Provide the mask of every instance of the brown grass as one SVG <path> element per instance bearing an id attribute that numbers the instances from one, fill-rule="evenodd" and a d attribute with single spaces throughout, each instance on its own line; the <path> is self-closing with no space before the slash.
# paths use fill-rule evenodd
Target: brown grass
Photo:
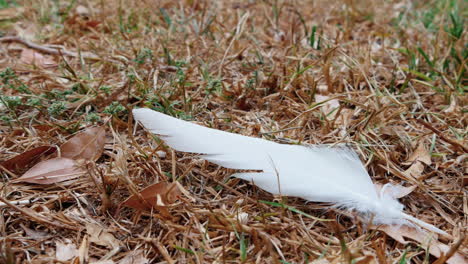
<path id="1" fill-rule="evenodd" d="M 41 185 L 9 183 L 22 173 L 2 172 L 0 180 L 0 263 L 65 263 L 56 260 L 56 250 L 63 241 L 81 250 L 73 263 L 102 260 L 118 262 L 132 252 L 143 255 L 153 263 L 393 263 L 431 263 L 437 260 L 415 241 L 402 245 L 381 231 L 371 230 L 351 216 L 338 215 L 319 204 L 289 197 L 275 197 L 243 181 L 229 177 L 231 172 L 182 153 L 174 153 L 138 126 L 135 130 L 128 112 L 134 107 L 148 107 L 188 120 L 194 120 L 214 128 L 286 143 L 330 144 L 348 143 L 357 149 L 375 182 L 417 186 L 416 190 L 401 200 L 407 212 L 450 233 L 454 237 L 441 240 L 460 254 L 467 254 L 467 247 L 460 238 L 467 227 L 467 124 L 466 111 L 467 33 L 463 28 L 468 8 L 464 1 L 326 1 L 204 1 L 200 0 L 170 1 L 47 1 L 18 0 L 8 11 L 0 12 L 0 50 L 1 88 L 0 161 L 42 145 L 59 145 L 80 129 L 102 123 L 109 129 L 105 153 L 95 164 L 89 164 L 89 175 L 65 184 Z M 118 208 L 118 204 L 152 183 L 176 180 L 187 194 L 163 214 L 158 211 L 137 213 L 132 208 Z M 121 241 L 117 250 L 106 244 L 93 243 L 93 235 L 86 232 L 88 223 L 100 224 L 103 233 Z M 260 202 L 275 200 L 316 217 L 336 218 L 338 222 L 322 222 L 288 210 Z M 430 154 L 430 162 L 409 159 L 419 145 Z M 27 46 L 46 57 L 33 60 L 20 56 Z M 57 65 L 45 65 L 44 58 L 55 61 Z"/>

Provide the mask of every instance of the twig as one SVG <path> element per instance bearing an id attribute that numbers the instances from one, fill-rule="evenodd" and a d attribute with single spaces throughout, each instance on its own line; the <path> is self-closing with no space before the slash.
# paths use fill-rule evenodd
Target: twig
<path id="1" fill-rule="evenodd" d="M 0 42 L 14 42 L 22 44 L 31 49 L 37 50 L 43 53 L 51 54 L 56 55 L 62 55 L 74 57 L 80 57 L 80 56 L 86 59 L 97 60 L 102 60 L 97 55 L 87 52 L 80 53 L 68 51 L 62 48 L 56 47 L 58 48 L 53 48 L 45 46 L 40 45 L 23 39 L 18 37 L 12 36 L 8 37 L 4 37 L 0 38 Z"/>
<path id="2" fill-rule="evenodd" d="M 166 248 L 162 246 L 160 242 L 158 241 L 153 240 L 152 243 L 153 244 L 155 245 L 161 254 L 168 263 L 171 264 L 175 263 L 176 262 L 172 259 L 168 253 Z"/>

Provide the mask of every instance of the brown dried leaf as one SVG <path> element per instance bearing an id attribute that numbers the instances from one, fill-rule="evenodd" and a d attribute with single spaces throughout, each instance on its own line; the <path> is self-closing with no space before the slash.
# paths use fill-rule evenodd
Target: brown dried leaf
<path id="1" fill-rule="evenodd" d="M 315 101 L 318 102 L 324 102 L 321 106 L 321 108 L 324 114 L 328 116 L 329 114 L 329 118 L 332 119 L 334 118 L 337 112 L 336 109 L 340 107 L 340 105 L 339 100 L 335 99 L 331 99 L 331 97 L 326 95 L 315 94 Z"/>
<path id="2" fill-rule="evenodd" d="M 79 133 L 73 137 L 63 144 L 60 148 L 62 157 L 76 160 L 81 159 L 96 161 L 102 154 L 104 150 L 106 132 L 104 127 L 91 127 Z"/>
<path id="3" fill-rule="evenodd" d="M 418 161 L 417 161 L 411 165 L 404 173 L 408 178 L 413 178 L 417 179 L 420 178 L 424 170 L 424 165 L 422 162 Z"/>
<path id="4" fill-rule="evenodd" d="M 176 183 L 160 182 L 155 184 L 154 184 L 147 187 L 140 192 L 141 198 L 143 199 L 142 201 L 138 195 L 131 196 L 121 204 L 125 206 L 140 210 L 150 210 L 153 208 L 163 208 L 168 206 L 172 204 L 180 197 L 181 193 Z"/>
<path id="5" fill-rule="evenodd" d="M 33 239 L 38 240 L 43 240 L 46 238 L 51 236 L 48 232 L 44 231 L 38 231 L 27 227 L 22 224 L 20 224 L 20 225 L 25 232 L 26 236 L 27 236 Z"/>
<path id="6" fill-rule="evenodd" d="M 57 149 L 53 146 L 41 146 L 22 153 L 8 160 L 4 161 L 0 163 L 4 168 L 10 171 L 15 172 L 26 167 L 30 164 L 38 160 L 40 157 L 54 153 Z"/>
<path id="7" fill-rule="evenodd" d="M 354 113 L 355 112 L 350 109 L 343 108 L 340 113 L 340 114 L 336 119 L 336 123 L 340 125 L 341 125 L 342 128 L 346 128 L 350 125 L 352 121 L 352 117 Z"/>
<path id="8" fill-rule="evenodd" d="M 390 136 L 399 136 L 403 134 L 405 130 L 406 129 L 402 126 L 395 125 L 391 125 L 389 126 L 385 126 L 379 129 L 380 134 Z"/>
<path id="9" fill-rule="evenodd" d="M 381 226 L 374 226 L 371 228 L 382 231 L 397 241 L 403 244 L 409 243 L 409 241 L 405 240 L 405 237 L 417 242 L 421 244 L 421 248 L 425 249 L 429 248 L 429 253 L 436 257 L 440 257 L 442 253 L 446 254 L 450 248 L 446 245 L 438 241 L 437 236 L 426 232 L 422 229 L 408 226 L 404 225 L 385 225 Z M 464 256 L 459 253 L 455 253 L 446 263 L 453 264 L 459 264 L 468 263 L 468 260 Z"/>
<path id="10" fill-rule="evenodd" d="M 78 250 L 76 246 L 73 242 L 68 239 L 67 238 L 64 242 L 60 241 L 56 241 L 56 260 L 61 261 L 66 261 L 70 260 L 75 257 L 78 256 Z"/>
<path id="11" fill-rule="evenodd" d="M 86 173 L 86 171 L 78 167 L 78 163 L 72 159 L 64 158 L 55 158 L 43 161 L 39 163 L 34 166 L 20 177 L 11 182 L 24 182 L 40 184 L 51 184 L 60 182 L 76 178 Z"/>
<path id="12" fill-rule="evenodd" d="M 103 22 L 95 20 L 89 20 L 91 21 L 86 21 L 85 26 L 87 28 L 96 28 Z"/>
<path id="13" fill-rule="evenodd" d="M 96 224 L 91 223 L 87 223 L 86 226 L 87 233 L 89 236 L 89 241 L 98 245 L 113 249 L 118 248 L 120 245 L 120 241 L 115 238 L 114 236 L 103 228 Z"/>
<path id="14" fill-rule="evenodd" d="M 410 164 L 416 161 L 419 161 L 427 165 L 431 165 L 431 156 L 429 152 L 426 148 L 423 142 L 424 141 L 420 141 L 416 150 L 411 154 L 406 163 L 406 164 Z"/>
<path id="15" fill-rule="evenodd" d="M 46 68 L 56 67 L 58 65 L 57 64 L 50 56 L 46 56 L 34 50 L 26 48 L 22 50 L 20 60 L 21 61 L 26 64 L 29 64 L 37 66 L 37 67 Z"/>

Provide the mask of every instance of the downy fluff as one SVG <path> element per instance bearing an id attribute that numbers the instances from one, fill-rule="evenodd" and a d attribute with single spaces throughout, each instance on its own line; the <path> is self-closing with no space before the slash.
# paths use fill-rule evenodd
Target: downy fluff
<path id="1" fill-rule="evenodd" d="M 385 187 L 378 193 L 361 161 L 352 149 L 345 147 L 332 148 L 325 146 L 305 146 L 281 144 L 258 138 L 249 137 L 208 128 L 185 121 L 148 109 L 141 108 L 133 110 L 134 118 L 151 132 L 158 135 L 168 145 L 174 149 L 180 151 L 201 154 L 201 158 L 227 168 L 243 170 L 257 170 L 262 172 L 237 173 L 232 176 L 252 182 L 259 187 L 273 194 L 298 197 L 311 201 L 333 203 L 338 207 L 359 212 L 368 219 L 372 219 L 374 224 L 406 224 L 413 223 L 432 231 L 443 234 L 447 233 L 431 225 L 426 223 L 403 212 L 403 206 L 390 194 L 384 191 Z"/>

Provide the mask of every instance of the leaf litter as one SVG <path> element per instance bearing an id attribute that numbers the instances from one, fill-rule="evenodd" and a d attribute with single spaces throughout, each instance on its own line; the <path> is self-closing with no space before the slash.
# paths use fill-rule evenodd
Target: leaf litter
<path id="1" fill-rule="evenodd" d="M 440 242 L 437 235 L 429 233 L 426 231 L 416 226 L 396 225 L 384 225 L 380 226 L 371 226 L 371 228 L 382 231 L 394 239 L 402 244 L 407 244 L 411 242 L 404 238 L 408 238 L 413 241 L 418 242 L 420 246 L 427 249 L 430 254 L 438 258 L 442 257 L 450 251 L 450 247 Z M 414 191 L 415 187 L 390 187 L 394 189 L 388 191 L 395 197 L 402 198 Z M 446 262 L 450 264 L 464 263 L 466 260 L 462 254 L 454 252 L 450 259 L 449 258 Z M 378 188 L 379 189 L 383 188 L 380 185 Z"/>
<path id="2" fill-rule="evenodd" d="M 82 159 L 93 161 L 96 161 L 103 154 L 106 137 L 105 138 L 106 132 L 104 127 L 91 127 L 75 135 L 62 145 L 60 147 L 61 157 L 77 160 Z"/>
<path id="3" fill-rule="evenodd" d="M 406 164 L 410 164 L 410 167 L 403 173 L 409 177 L 419 179 L 422 175 L 426 166 L 430 166 L 432 164 L 431 157 L 431 156 L 425 145 L 423 140 L 421 140 L 418 145 L 416 149 L 414 151 L 410 156 L 406 162 Z"/>
<path id="4" fill-rule="evenodd" d="M 20 177 L 11 182 L 23 182 L 39 184 L 51 184 L 74 179 L 86 174 L 85 163 L 86 160 L 95 161 L 101 156 L 104 150 L 105 138 L 106 133 L 104 127 L 93 127 L 85 130 L 72 137 L 59 148 L 59 155 L 62 156 L 42 161 L 31 168 Z M 43 148 L 32 150 L 31 155 L 27 152 L 28 155 L 24 154 L 27 158 L 28 157 L 37 152 L 40 154 L 51 150 Z M 23 156 L 19 156 L 17 159 L 23 159 Z M 9 162 L 7 165 L 12 166 Z"/>
<path id="5" fill-rule="evenodd" d="M 51 184 L 73 179 L 77 178 L 85 174 L 87 172 L 80 165 L 77 161 L 67 158 L 55 158 L 46 160 L 39 163 L 34 166 L 20 177 L 16 179 L 12 180 L 12 182 L 22 182 L 40 184 Z"/>
<path id="6" fill-rule="evenodd" d="M 182 193 L 176 183 L 160 182 L 149 186 L 140 191 L 140 192 L 129 197 L 126 201 L 122 202 L 121 206 L 130 207 L 139 210 L 150 210 L 154 209 L 158 210 L 162 213 L 167 216 L 169 216 L 168 207 L 174 204 L 179 197 L 180 197 Z"/>
<path id="7" fill-rule="evenodd" d="M 59 261 L 68 261 L 78 256 L 78 250 L 76 246 L 71 240 L 67 239 L 63 241 L 56 241 L 56 259 Z"/>
<path id="8" fill-rule="evenodd" d="M 98 245 L 106 247 L 110 249 L 115 249 L 119 247 L 120 245 L 120 241 L 116 239 L 113 235 L 97 224 L 91 223 L 87 223 L 86 226 L 86 231 L 89 237 L 89 241 Z"/>
<path id="9" fill-rule="evenodd" d="M 55 67 L 58 65 L 57 64 L 50 56 L 46 56 L 36 51 L 31 49 L 26 48 L 22 50 L 21 54 L 20 61 L 28 65 L 34 65 L 38 67 L 45 68 L 50 68 Z"/>
<path id="10" fill-rule="evenodd" d="M 54 146 L 40 146 L 27 151 L 20 154 L 0 163 L 2 167 L 10 171 L 14 172 L 22 170 L 42 157 L 53 153 L 58 149 Z"/>

